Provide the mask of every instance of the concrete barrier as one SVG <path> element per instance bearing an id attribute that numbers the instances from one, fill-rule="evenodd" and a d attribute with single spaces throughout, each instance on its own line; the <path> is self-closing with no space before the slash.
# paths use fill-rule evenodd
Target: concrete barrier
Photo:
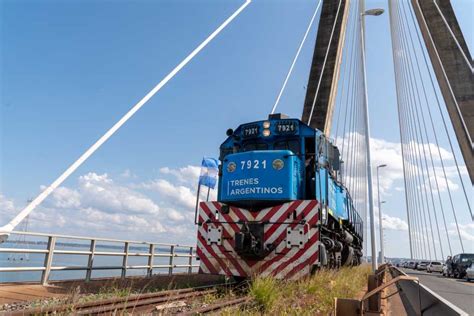
<path id="1" fill-rule="evenodd" d="M 468 315 L 468 314 L 439 295 L 435 293 L 430 289 L 417 281 L 411 280 L 401 280 L 397 283 L 397 287 L 400 292 L 400 296 L 404 305 L 408 315 L 441 315 L 445 316 L 458 315 Z M 393 277 L 403 276 L 407 276 L 404 272 L 394 266 L 390 267 L 390 271 Z"/>

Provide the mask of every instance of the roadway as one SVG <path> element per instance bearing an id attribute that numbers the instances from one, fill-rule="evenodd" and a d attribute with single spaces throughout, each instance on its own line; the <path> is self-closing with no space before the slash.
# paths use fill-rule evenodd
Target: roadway
<path id="1" fill-rule="evenodd" d="M 450 302 L 469 314 L 470 315 L 474 315 L 474 281 L 468 282 L 464 279 L 460 280 L 461 279 L 448 278 L 444 277 L 439 273 L 428 273 L 424 271 L 419 271 L 408 269 L 401 269 L 406 273 L 412 276 L 418 277 L 421 283 Z"/>

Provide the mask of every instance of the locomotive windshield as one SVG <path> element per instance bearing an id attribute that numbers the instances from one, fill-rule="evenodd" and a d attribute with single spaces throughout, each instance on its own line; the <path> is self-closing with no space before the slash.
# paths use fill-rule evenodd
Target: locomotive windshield
<path id="1" fill-rule="evenodd" d="M 274 143 L 273 149 L 276 150 L 288 150 L 292 151 L 295 155 L 299 155 L 301 146 L 299 141 L 297 140 L 285 140 L 281 141 L 278 141 Z"/>
<path id="2" fill-rule="evenodd" d="M 243 152 L 257 150 L 269 150 L 268 145 L 267 143 L 255 142 L 249 142 L 251 143 L 246 143 L 243 147 Z"/>
<path id="3" fill-rule="evenodd" d="M 229 148 L 225 147 L 221 148 L 221 159 L 222 159 L 229 154 L 233 153 L 242 152 L 254 151 L 267 150 L 288 150 L 292 151 L 296 155 L 300 155 L 301 151 L 301 144 L 299 140 L 279 140 L 273 143 L 268 143 L 256 141 L 248 142 L 244 143 L 242 147 L 236 146 L 233 148 Z"/>

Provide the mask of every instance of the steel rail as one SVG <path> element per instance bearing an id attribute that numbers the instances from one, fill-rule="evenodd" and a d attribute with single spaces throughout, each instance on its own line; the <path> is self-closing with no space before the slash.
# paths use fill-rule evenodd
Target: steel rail
<path id="1" fill-rule="evenodd" d="M 55 306 L 49 306 L 44 308 L 40 307 L 15 311 L 10 314 L 14 316 L 19 315 L 44 314 L 63 312 L 72 312 L 77 315 L 85 315 L 98 314 L 120 310 L 127 310 L 142 306 L 153 304 L 153 306 L 158 303 L 168 302 L 172 301 L 215 293 L 218 291 L 214 288 L 221 286 L 228 285 L 230 284 L 215 284 L 211 285 L 201 286 L 198 287 L 173 290 L 168 290 L 152 293 L 145 293 L 132 295 L 125 297 L 118 297 L 87 302 L 74 305 L 75 304 L 62 304 Z"/>
<path id="2" fill-rule="evenodd" d="M 177 315 L 183 316 L 198 315 L 212 312 L 214 313 L 224 309 L 228 307 L 233 307 L 241 305 L 247 303 L 251 301 L 251 297 L 247 296 L 243 296 L 245 297 L 242 297 L 230 300 L 221 301 L 217 303 L 201 307 L 193 310 L 189 312 L 181 313 Z"/>

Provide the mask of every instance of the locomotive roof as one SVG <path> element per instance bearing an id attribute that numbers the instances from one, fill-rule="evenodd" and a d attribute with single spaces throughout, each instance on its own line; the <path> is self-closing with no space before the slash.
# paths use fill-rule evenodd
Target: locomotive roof
<path id="1" fill-rule="evenodd" d="M 312 128 L 303 122 L 299 119 L 295 118 L 291 118 L 283 114 L 270 114 L 268 118 L 269 119 L 256 121 L 248 122 L 241 124 L 234 130 L 228 130 L 228 136 L 226 140 L 221 144 L 224 145 L 230 141 L 228 140 L 234 140 L 235 135 L 240 135 L 243 128 L 251 126 L 262 126 L 266 122 L 270 122 L 271 125 L 274 122 L 297 122 L 299 129 L 298 134 L 297 132 L 297 137 L 309 137 L 318 136 L 324 134 L 320 130 Z M 288 136 L 295 136 L 293 135 L 280 135 L 281 137 Z M 269 137 L 269 139 L 273 139 L 275 137 Z M 232 133 L 229 132 L 232 131 Z"/>

